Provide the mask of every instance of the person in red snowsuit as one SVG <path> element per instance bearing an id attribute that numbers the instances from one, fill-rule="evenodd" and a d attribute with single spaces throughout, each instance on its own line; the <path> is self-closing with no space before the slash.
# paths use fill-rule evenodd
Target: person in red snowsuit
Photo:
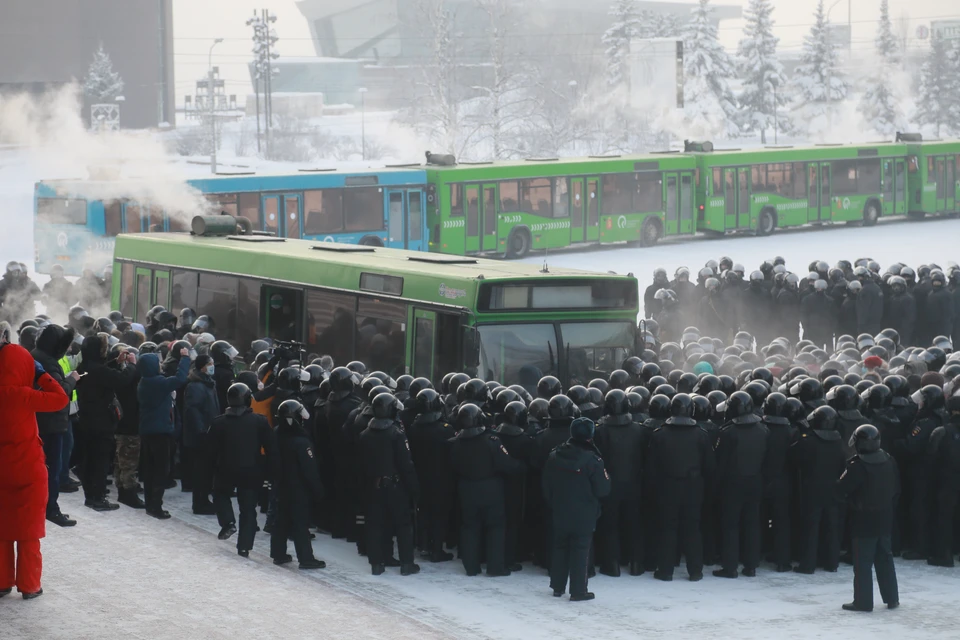
<path id="1" fill-rule="evenodd" d="M 0 448 L 0 597 L 9 594 L 15 585 L 25 600 L 42 594 L 41 583 L 42 561 L 39 541 L 45 534 L 45 515 L 48 492 L 48 477 L 35 414 L 39 412 L 53 412 L 64 408 L 70 400 L 57 382 L 43 371 L 26 349 L 0 341 Z"/>

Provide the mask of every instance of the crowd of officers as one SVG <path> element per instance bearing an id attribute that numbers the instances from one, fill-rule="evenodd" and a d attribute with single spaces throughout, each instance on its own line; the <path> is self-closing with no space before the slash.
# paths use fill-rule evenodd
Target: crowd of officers
<path id="1" fill-rule="evenodd" d="M 646 289 L 644 297 L 644 316 L 659 322 L 662 341 L 678 340 L 684 327 L 695 324 L 707 335 L 729 341 L 739 330 L 750 332 L 760 344 L 767 344 L 775 337 L 784 336 L 794 343 L 799 341 L 801 324 L 804 338 L 821 347 L 833 345 L 835 336 L 863 334 L 876 335 L 883 327 L 897 330 L 903 346 L 925 346 L 939 338 L 957 343 L 960 338 L 960 267 L 951 262 L 945 271 L 935 264 L 915 268 L 897 262 L 883 271 L 877 261 L 865 257 L 856 261 L 840 260 L 833 267 L 821 260 L 811 262 L 804 273 L 789 272 L 782 256 L 763 262 L 758 269 L 747 274 L 742 264 L 734 264 L 728 256 L 718 260 L 710 260 L 698 271 L 695 284 L 687 267 L 677 268 L 671 281 L 664 268 L 654 270 L 654 282 Z"/>
<path id="2" fill-rule="evenodd" d="M 836 571 L 841 560 L 856 564 L 855 610 L 873 609 L 869 567 L 876 561 L 882 596 L 891 608 L 898 603 L 893 555 L 952 567 L 957 546 L 953 526 L 960 487 L 960 395 L 953 394 L 960 377 L 960 357 L 942 335 L 925 349 L 908 346 L 895 328 L 816 341 L 780 336 L 766 342 L 744 331 L 711 333 L 689 326 L 673 334 L 665 315 L 679 312 L 668 303 L 641 326 L 646 349 L 609 374 L 568 388 L 550 374 L 528 389 L 449 372 L 436 387 L 430 380 L 370 371 L 360 361 L 337 367 L 330 356 L 307 355 L 297 344 L 255 340 L 246 354 L 215 338 L 215 321 L 185 308 L 178 316 L 158 306 L 149 311 L 146 326 L 129 322 L 118 312 L 94 319 L 77 305 L 61 328 L 44 315 L 20 324 L 19 339 L 76 401 L 57 415 L 37 416 L 51 478 L 50 520 L 67 527 L 76 522 L 60 512 L 54 492 L 80 478 L 87 506 L 102 512 L 119 508 L 108 500 L 107 476 L 113 465 L 120 502 L 164 520 L 163 491 L 176 487 L 192 492 L 193 512 L 218 516 L 221 540 L 238 534 L 237 553 L 247 557 L 257 532 L 256 507 L 266 512 L 274 564 L 291 562 L 286 543 L 292 539 L 301 570 L 325 567 L 313 554 L 311 528 L 355 543 L 376 576 L 395 566 L 404 575 L 417 574 L 416 552 L 430 562 L 450 562 L 455 548 L 467 575 L 508 576 L 528 560 L 549 571 L 555 597 L 569 589 L 572 600 L 592 600 L 586 580 L 597 571 L 609 576 L 652 574 L 668 582 L 683 558 L 689 580 L 699 581 L 707 564 L 721 578 L 753 577 L 765 560 L 778 572 Z M 779 301 L 790 288 L 774 283 L 758 299 Z M 714 308 L 713 282 L 698 305 Z"/>

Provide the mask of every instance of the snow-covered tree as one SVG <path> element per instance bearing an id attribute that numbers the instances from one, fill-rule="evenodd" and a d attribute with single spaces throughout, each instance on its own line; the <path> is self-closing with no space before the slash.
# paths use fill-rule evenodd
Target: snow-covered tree
<path id="1" fill-rule="evenodd" d="M 880 11 L 880 21 L 875 43 L 877 56 L 874 72 L 869 77 L 860 102 L 860 112 L 872 130 L 883 135 L 892 136 L 903 123 L 903 115 L 898 102 L 894 82 L 900 70 L 901 55 L 898 40 L 894 34 L 888 8 L 888 0 L 881 0 Z"/>
<path id="2" fill-rule="evenodd" d="M 735 137 L 739 132 L 736 101 L 728 83 L 734 75 L 734 63 L 719 41 L 716 27 L 710 19 L 712 11 L 708 0 L 699 0 L 698 6 L 692 10 L 693 17 L 684 34 L 684 66 L 685 74 L 684 97 L 684 113 L 690 130 L 699 136 Z"/>
<path id="3" fill-rule="evenodd" d="M 680 18 L 675 14 L 669 13 L 660 13 L 655 15 L 654 20 L 653 32 L 650 37 L 664 38 L 681 37 L 683 28 Z"/>
<path id="4" fill-rule="evenodd" d="M 745 131 L 760 131 L 761 142 L 766 143 L 766 132 L 775 125 L 782 130 L 788 128 L 788 96 L 785 87 L 786 81 L 782 65 L 777 55 L 778 38 L 773 35 L 772 5 L 770 0 L 751 0 L 745 14 L 744 36 L 739 43 L 738 52 L 739 74 L 743 84 L 738 100 L 742 113 L 742 126 Z"/>
<path id="5" fill-rule="evenodd" d="M 804 39 L 801 56 L 801 64 L 797 67 L 794 78 L 794 91 L 796 99 L 794 121 L 799 127 L 802 122 L 810 135 L 825 132 L 829 127 L 838 102 L 846 98 L 848 91 L 847 81 L 838 67 L 838 57 L 835 44 L 829 38 L 829 24 L 825 14 L 823 0 L 819 1 L 815 15 L 815 20 L 808 35 Z"/>
<path id="6" fill-rule="evenodd" d="M 635 0 L 615 0 L 608 13 L 613 17 L 613 23 L 605 32 L 602 37 L 602 42 L 606 46 L 605 55 L 607 62 L 607 74 L 608 84 L 612 86 L 629 85 L 629 72 L 627 58 L 629 54 L 631 42 L 641 36 L 641 17 L 638 11 Z"/>
<path id="7" fill-rule="evenodd" d="M 918 103 L 916 118 L 918 124 L 932 126 L 936 136 L 940 137 L 941 127 L 948 127 L 951 122 L 952 97 L 955 92 L 957 70 L 950 69 L 951 47 L 948 41 L 933 34 L 931 40 L 931 46 L 921 69 Z"/>
<path id="8" fill-rule="evenodd" d="M 88 70 L 83 87 L 84 93 L 93 103 L 102 103 L 113 102 L 117 96 L 122 95 L 124 84 L 119 73 L 114 70 L 112 61 L 109 55 L 105 50 L 101 41 Z"/>

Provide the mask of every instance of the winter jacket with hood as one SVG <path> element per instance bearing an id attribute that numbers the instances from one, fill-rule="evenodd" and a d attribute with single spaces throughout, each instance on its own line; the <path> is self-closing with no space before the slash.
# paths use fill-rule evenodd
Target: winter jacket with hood
<path id="1" fill-rule="evenodd" d="M 106 363 L 108 345 L 105 339 L 98 335 L 85 337 L 81 347 L 82 361 L 77 370 L 81 377 L 77 384 L 77 390 L 79 409 L 78 429 L 113 435 L 117 427 L 118 417 L 115 409 L 116 393 L 134 377 L 135 371 L 130 367 L 119 370 L 108 367 Z"/>
<path id="2" fill-rule="evenodd" d="M 208 431 L 214 419 L 221 414 L 216 385 L 213 377 L 199 371 L 193 366 L 188 374 L 188 382 L 184 395 L 183 422 L 183 442 L 185 447 L 199 447 L 203 442 L 203 437 Z"/>
<path id="3" fill-rule="evenodd" d="M 76 384 L 73 378 L 68 378 L 59 363 L 72 343 L 75 333 L 73 329 L 65 329 L 60 326 L 50 324 L 38 335 L 36 348 L 31 352 L 32 356 L 57 383 L 69 397 L 73 394 Z M 37 421 L 41 438 L 50 435 L 66 433 L 69 427 L 69 402 L 68 405 L 57 411 L 45 413 L 37 413 Z"/>
<path id="4" fill-rule="evenodd" d="M 45 518 L 48 493 L 48 481 L 42 446 L 35 417 L 37 412 L 56 412 L 67 406 L 69 401 L 62 389 L 49 375 L 36 375 L 34 360 L 26 350 L 18 345 L 6 344 L 0 346 L 0 405 L 3 411 L 3 421 L 0 430 L 0 541 L 14 541 L 37 540 L 45 535 Z"/>
<path id="5" fill-rule="evenodd" d="M 593 532 L 601 512 L 601 499 L 610 494 L 611 482 L 603 463 L 592 442 L 582 442 L 571 439 L 556 447 L 550 454 L 543 469 L 542 480 L 543 495 L 553 514 L 554 526 L 558 529 L 588 535 Z"/>
<path id="6" fill-rule="evenodd" d="M 189 358 L 181 358 L 175 375 L 167 377 L 160 374 L 160 360 L 157 354 L 150 353 L 142 356 L 137 365 L 141 378 L 137 391 L 137 395 L 140 405 L 140 435 L 172 435 L 174 431 L 174 401 L 176 391 L 186 383 L 191 362 Z"/>

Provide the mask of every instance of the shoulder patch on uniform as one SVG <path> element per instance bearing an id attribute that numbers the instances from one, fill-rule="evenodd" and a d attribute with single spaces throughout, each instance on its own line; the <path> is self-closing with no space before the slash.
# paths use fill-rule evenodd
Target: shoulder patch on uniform
<path id="1" fill-rule="evenodd" d="M 405 446 L 408 451 L 410 450 L 409 441 L 405 439 L 404 442 Z"/>
<path id="2" fill-rule="evenodd" d="M 505 447 L 501 444 L 499 448 L 505 454 L 509 455 L 509 454 Z"/>
<path id="3" fill-rule="evenodd" d="M 607 470 L 604 468 L 603 472 L 606 479 L 610 481 L 610 477 Z"/>
<path id="4" fill-rule="evenodd" d="M 314 454 L 312 448 L 308 446 L 306 450 L 309 457 L 314 458 Z"/>
<path id="5" fill-rule="evenodd" d="M 921 430 L 921 426 L 916 426 L 911 432 L 911 436 L 916 436 L 920 434 Z"/>

